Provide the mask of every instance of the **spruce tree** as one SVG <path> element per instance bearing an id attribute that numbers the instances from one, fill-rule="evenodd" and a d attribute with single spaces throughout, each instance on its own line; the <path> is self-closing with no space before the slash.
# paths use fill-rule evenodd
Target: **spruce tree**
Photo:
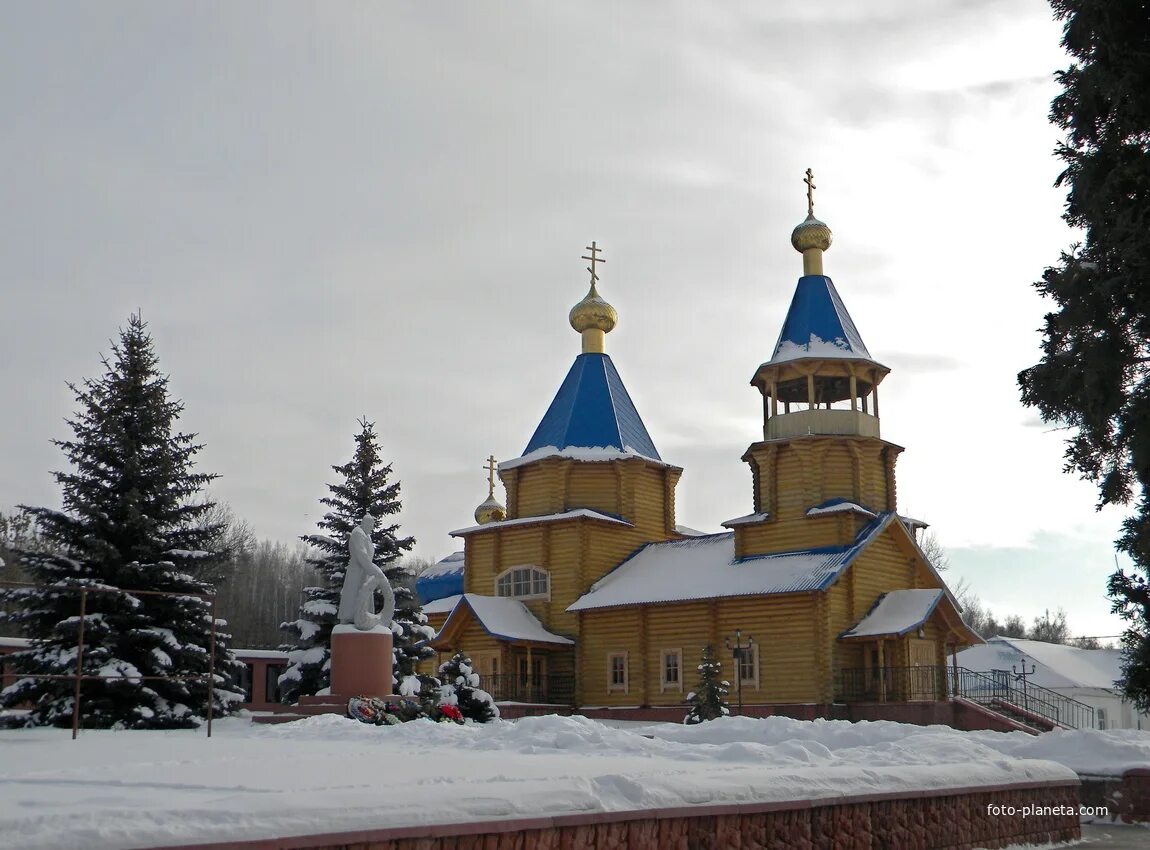
<path id="1" fill-rule="evenodd" d="M 712 646 L 708 645 L 704 650 L 701 662 L 697 668 L 700 676 L 699 686 L 695 690 L 687 695 L 686 700 L 692 706 L 684 719 L 685 724 L 692 725 L 730 715 L 730 711 L 727 697 L 731 684 L 721 678 L 721 663 L 715 657 Z"/>
<path id="2" fill-rule="evenodd" d="M 399 695 L 428 695 L 439 683 L 432 677 L 417 677 L 415 668 L 419 661 L 435 655 L 430 647 L 416 645 L 435 635 L 412 588 L 412 575 L 398 557 L 413 547 L 414 539 L 397 537 L 398 524 L 384 525 L 382 519 L 400 512 L 400 483 L 389 483 L 392 467 L 382 463 L 375 424 L 361 419 L 352 459 L 344 465 L 331 467 L 340 480 L 328 486 L 329 495 L 319 500 L 328 510 L 317 525 L 321 533 L 302 536 L 316 554 L 308 560 L 324 584 L 305 588 L 305 598 L 296 620 L 283 623 L 282 628 L 294 637 L 288 648 L 289 668 L 279 679 L 283 701 L 296 702 L 299 696 L 314 694 L 330 686 L 330 640 L 332 628 L 336 625 L 340 594 L 348 558 L 348 536 L 368 512 L 380 522 L 371 536 L 376 549 L 374 562 L 383 569 L 395 593 L 393 685 Z"/>
<path id="3" fill-rule="evenodd" d="M 482 689 L 479 675 L 475 672 L 473 663 L 464 651 L 457 651 L 449 661 L 439 667 L 439 678 L 443 682 L 439 690 L 439 705 L 456 705 L 464 718 L 482 723 L 497 719 L 499 714 L 491 695 Z"/>
<path id="4" fill-rule="evenodd" d="M 1084 232 L 1084 241 L 1064 253 L 1035 286 L 1057 306 L 1045 318 L 1042 361 L 1019 374 L 1023 403 L 1037 408 L 1045 421 L 1070 427 L 1064 466 L 1099 486 L 1099 505 L 1133 505 L 1116 545 L 1133 559 L 1134 572 L 1116 571 L 1107 585 L 1115 609 L 1129 624 L 1124 639 L 1124 693 L 1142 710 L 1150 710 L 1150 537 L 1150 63 L 1150 20 L 1144 0 L 1051 0 L 1057 18 L 1064 21 L 1062 45 L 1073 59 L 1070 67 L 1056 76 L 1063 89 L 1052 103 L 1051 120 L 1067 134 L 1056 152 L 1066 165 L 1057 182 L 1068 187 L 1064 220 Z"/>
<path id="5" fill-rule="evenodd" d="M 19 562 L 37 586 L 4 590 L 2 595 L 18 609 L 11 616 L 34 645 L 8 658 L 16 672 L 31 675 L 73 675 L 77 656 L 81 587 L 104 590 L 87 594 L 84 623 L 83 675 L 121 677 L 82 682 L 81 713 L 85 728 L 182 728 L 197 726 L 206 715 L 211 623 L 209 602 L 193 595 L 213 592 L 196 574 L 213 568 L 220 556 L 207 550 L 218 529 L 199 521 L 212 504 L 196 497 L 214 475 L 193 472 L 193 458 L 200 448 L 193 436 L 175 431 L 182 403 L 169 397 L 167 376 L 160 374 L 152 340 L 140 315 L 133 315 L 104 363 L 105 375 L 70 387 L 80 407 L 69 423 L 74 439 L 57 441 L 72 469 L 53 474 L 62 491 L 62 509 L 23 507 L 36 524 L 43 545 L 18 551 Z M 74 682 L 68 679 L 21 678 L 0 693 L 0 708 L 31 704 L 26 724 L 67 726 L 71 723 Z M 225 687 L 227 676 L 238 670 L 225 633 L 218 630 L 215 637 L 214 713 L 228 714 L 243 697 Z M 153 596 L 132 591 L 155 591 L 179 595 Z M 142 677 L 167 677 L 141 682 Z"/>

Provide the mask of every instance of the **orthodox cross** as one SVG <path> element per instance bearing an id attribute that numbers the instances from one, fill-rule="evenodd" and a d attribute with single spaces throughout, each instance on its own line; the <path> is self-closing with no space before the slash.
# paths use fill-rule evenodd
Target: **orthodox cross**
<path id="1" fill-rule="evenodd" d="M 807 186 L 808 214 L 809 215 L 813 216 L 813 192 L 816 187 L 813 181 L 813 176 L 812 169 L 808 168 L 805 173 L 805 177 L 803 181 Z"/>
<path id="2" fill-rule="evenodd" d="M 598 279 L 596 268 L 596 263 L 605 263 L 607 260 L 597 257 L 598 253 L 602 250 L 597 247 L 597 244 L 594 240 L 590 246 L 586 246 L 585 250 L 589 251 L 592 256 L 582 256 L 581 259 L 589 260 L 591 264 L 587 270 L 590 272 L 593 285 Z"/>
<path id="3" fill-rule="evenodd" d="M 489 498 L 494 498 L 494 483 L 496 467 L 496 460 L 493 454 L 487 460 L 484 468 L 488 471 L 489 485 Z"/>

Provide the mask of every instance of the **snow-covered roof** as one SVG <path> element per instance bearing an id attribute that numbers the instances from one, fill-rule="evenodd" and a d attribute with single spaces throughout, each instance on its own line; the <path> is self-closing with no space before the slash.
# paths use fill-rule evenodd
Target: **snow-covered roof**
<path id="1" fill-rule="evenodd" d="M 426 604 L 445 597 L 457 596 L 463 592 L 464 580 L 465 553 L 461 551 L 451 554 L 436 562 L 416 578 L 416 590 L 421 601 Z"/>
<path id="2" fill-rule="evenodd" d="M 450 613 L 461 598 L 463 594 L 457 594 L 437 599 L 422 605 L 423 614 L 429 615 Z"/>
<path id="3" fill-rule="evenodd" d="M 894 513 L 888 513 L 876 518 L 863 529 L 850 546 L 788 552 L 735 560 L 734 554 L 734 532 L 729 532 L 683 540 L 647 544 L 614 570 L 592 585 L 591 589 L 566 610 L 577 611 L 646 603 L 684 601 L 722 597 L 799 592 L 826 589 L 865 547 L 894 519 Z"/>
<path id="4" fill-rule="evenodd" d="M 633 524 L 619 518 L 588 509 L 581 508 L 548 515 L 519 517 L 514 519 L 492 522 L 455 530 L 448 533 L 452 536 L 463 536 L 480 531 L 486 531 L 498 528 L 502 528 L 541 523 L 563 521 L 582 518 L 591 519 L 624 525 L 629 527 Z"/>
<path id="5" fill-rule="evenodd" d="M 420 574 L 420 577 L 431 577 L 462 574 L 464 569 L 465 552 L 461 550 L 448 555 L 431 565 Z"/>
<path id="6" fill-rule="evenodd" d="M 835 358 L 873 360 L 830 278 L 823 275 L 804 275 L 799 280 L 772 357 L 763 366 L 804 358 Z"/>
<path id="7" fill-rule="evenodd" d="M 637 459 L 667 467 L 673 466 L 657 458 L 643 454 L 628 445 L 623 450 L 610 446 L 574 447 L 561 448 L 551 445 L 538 447 L 520 457 L 498 463 L 498 470 L 505 471 L 549 457 L 564 458 L 585 462 L 606 462 L 622 460 Z"/>
<path id="8" fill-rule="evenodd" d="M 507 597 L 497 597 L 465 593 L 455 607 L 440 631 L 441 635 L 448 633 L 458 620 L 465 615 L 465 610 L 469 609 L 483 628 L 492 636 L 501 639 L 565 645 L 574 645 L 574 640 L 548 632 L 531 611 L 520 601 Z"/>
<path id="9" fill-rule="evenodd" d="M 810 508 L 805 512 L 805 516 L 816 516 L 840 513 L 855 513 L 871 519 L 878 515 L 876 513 L 854 502 L 841 498 L 832 499 Z"/>
<path id="10" fill-rule="evenodd" d="M 287 660 L 288 654 L 286 651 L 266 649 L 241 649 L 233 649 L 233 651 L 236 657 L 240 659 L 256 660 L 256 659 L 279 660 Z"/>
<path id="11" fill-rule="evenodd" d="M 889 635 L 902 635 L 919 627 L 929 618 L 946 593 L 940 588 L 930 589 L 909 589 L 892 591 L 882 595 L 866 616 L 855 626 L 842 634 L 842 638 L 873 637 Z"/>
<path id="12" fill-rule="evenodd" d="M 577 357 L 553 400 L 523 452 L 525 456 L 541 448 L 599 447 L 612 448 L 657 460 L 661 458 L 610 357 L 603 353 L 583 353 Z"/>
<path id="13" fill-rule="evenodd" d="M 704 532 L 685 525 L 677 525 L 675 527 L 675 532 L 684 536 L 691 537 L 706 536 L 709 532 Z"/>
<path id="14" fill-rule="evenodd" d="M 985 645 L 968 648 L 958 653 L 958 664 L 974 671 L 1007 670 L 1027 664 L 1027 671 L 1032 664 L 1036 672 L 1027 679 L 1037 685 L 1048 688 L 1084 688 L 1115 689 L 1115 683 L 1121 676 L 1121 649 L 1087 649 L 1046 642 L 997 636 L 988 639 Z"/>
<path id="15" fill-rule="evenodd" d="M 739 525 L 759 523 L 765 521 L 769 518 L 769 513 L 763 512 L 758 513 L 753 513 L 724 521 L 720 524 L 726 528 L 732 528 Z"/>

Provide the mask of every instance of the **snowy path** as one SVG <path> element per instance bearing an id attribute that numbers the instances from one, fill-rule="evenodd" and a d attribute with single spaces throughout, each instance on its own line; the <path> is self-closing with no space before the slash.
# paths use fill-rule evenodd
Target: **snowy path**
<path id="1" fill-rule="evenodd" d="M 1071 778 L 1071 770 L 1048 761 L 1020 760 L 986 745 L 996 733 L 969 734 L 891 723 L 857 724 L 738 718 L 691 727 L 658 725 L 630 731 L 579 718 L 542 717 L 485 726 L 438 726 L 425 721 L 378 729 L 328 715 L 281 726 L 252 726 L 240 718 L 221 722 L 210 741 L 200 732 L 86 732 L 74 743 L 66 730 L 0 731 L 0 848 L 97 850 L 462 821 L 735 802 L 759 802 Z M 1027 743 L 1000 734 L 998 739 L 1019 750 Z"/>

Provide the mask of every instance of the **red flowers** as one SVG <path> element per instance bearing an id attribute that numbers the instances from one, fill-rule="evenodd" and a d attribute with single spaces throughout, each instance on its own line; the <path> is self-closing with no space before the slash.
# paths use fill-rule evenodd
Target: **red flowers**
<path id="1" fill-rule="evenodd" d="M 464 718 L 458 707 L 453 705 L 440 705 L 439 710 L 443 717 L 445 717 L 457 723 L 461 724 L 464 722 Z"/>

